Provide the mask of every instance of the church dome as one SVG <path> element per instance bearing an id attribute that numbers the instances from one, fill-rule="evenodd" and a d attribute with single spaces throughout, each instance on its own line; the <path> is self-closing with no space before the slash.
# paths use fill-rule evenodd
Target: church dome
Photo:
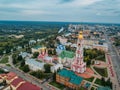
<path id="1" fill-rule="evenodd" d="M 78 37 L 79 39 L 83 39 L 83 35 L 81 30 Z"/>

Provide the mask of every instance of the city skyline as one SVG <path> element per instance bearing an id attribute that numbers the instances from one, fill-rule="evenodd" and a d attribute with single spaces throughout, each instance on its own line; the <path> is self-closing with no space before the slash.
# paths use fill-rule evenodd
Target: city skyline
<path id="1" fill-rule="evenodd" d="M 21 1 L 15 0 L 10 1 L 6 0 L 0 0 L 0 20 L 18 20 L 29 21 L 56 21 L 73 22 L 87 22 L 112 23 L 120 23 L 120 11 L 119 7 L 120 5 L 120 1 L 118 0 L 81 0 L 51 0 L 53 1 L 48 0 L 42 1 L 44 0 L 19 0 Z"/>

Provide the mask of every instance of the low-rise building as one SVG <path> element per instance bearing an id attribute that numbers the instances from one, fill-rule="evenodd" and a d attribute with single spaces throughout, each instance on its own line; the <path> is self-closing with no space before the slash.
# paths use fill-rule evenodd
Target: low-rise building
<path id="1" fill-rule="evenodd" d="M 32 51 L 32 53 L 37 52 L 41 53 L 44 49 L 45 52 L 47 52 L 47 48 L 43 46 L 36 46 L 31 49 Z"/>
<path id="2" fill-rule="evenodd" d="M 83 78 L 79 76 L 76 75 L 73 71 L 65 69 L 63 69 L 59 71 L 56 75 L 56 82 L 57 82 L 66 86 L 73 89 L 78 89 L 82 84 Z"/>
<path id="3" fill-rule="evenodd" d="M 59 60 L 58 58 L 59 63 L 63 63 L 61 64 L 66 63 L 71 63 L 72 62 L 75 55 L 74 52 L 64 50 L 64 52 L 63 50 L 59 56 Z"/>
<path id="4" fill-rule="evenodd" d="M 94 48 L 98 50 L 101 50 L 107 52 L 108 50 L 108 45 L 106 44 L 101 45 L 99 44 L 94 44 L 93 47 Z"/>
<path id="5" fill-rule="evenodd" d="M 47 56 L 42 60 L 47 63 L 52 63 L 53 59 L 52 57 Z"/>
<path id="6" fill-rule="evenodd" d="M 44 71 L 44 64 L 46 63 L 36 61 L 35 59 L 29 59 L 25 61 L 25 64 L 30 66 L 29 67 L 29 68 L 34 71 L 40 70 Z"/>
<path id="7" fill-rule="evenodd" d="M 13 90 L 17 90 L 18 86 L 19 88 L 20 86 L 21 85 L 26 82 L 21 78 L 17 77 L 19 78 L 17 78 L 12 81 L 10 85 L 12 89 Z"/>
<path id="8" fill-rule="evenodd" d="M 22 84 L 15 90 L 41 90 L 39 87 L 28 82 L 26 82 Z"/>
<path id="9" fill-rule="evenodd" d="M 36 40 L 30 40 L 29 43 L 29 45 L 35 44 L 36 42 Z"/>
<path id="10" fill-rule="evenodd" d="M 22 52 L 18 55 L 22 56 L 22 58 L 30 57 L 32 56 L 28 53 L 26 52 Z"/>
<path id="11" fill-rule="evenodd" d="M 66 50 L 65 46 L 61 44 L 57 46 L 56 51 L 58 55 L 64 50 Z"/>
<path id="12" fill-rule="evenodd" d="M 53 73 L 57 71 L 58 69 L 62 69 L 63 67 L 63 65 L 61 64 L 56 64 L 52 66 L 51 67 L 51 72 Z"/>
<path id="13" fill-rule="evenodd" d="M 21 78 L 16 75 L 15 73 L 11 72 L 7 74 L 0 74 L 0 82 L 2 79 L 2 83 L 4 79 L 5 80 L 7 85 L 2 87 L 2 89 L 0 89 L 1 90 L 41 90 L 41 88 L 37 86 L 32 84 L 32 83 L 25 81 Z"/>
<path id="14" fill-rule="evenodd" d="M 9 85 L 16 77 L 17 79 L 17 75 L 15 73 L 11 72 L 10 72 L 6 74 L 0 74 L 0 80 L 1 82 L 5 80 L 6 80 L 6 81 Z"/>

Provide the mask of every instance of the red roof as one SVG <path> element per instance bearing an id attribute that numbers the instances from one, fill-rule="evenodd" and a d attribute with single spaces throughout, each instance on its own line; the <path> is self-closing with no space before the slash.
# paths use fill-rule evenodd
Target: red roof
<path id="1" fill-rule="evenodd" d="M 24 83 L 17 88 L 17 90 L 41 90 L 39 87 L 28 82 L 26 82 Z"/>
<path id="2" fill-rule="evenodd" d="M 15 73 L 11 72 L 10 71 L 7 75 L 7 80 L 10 80 L 17 76 Z"/>
<path id="3" fill-rule="evenodd" d="M 21 78 L 15 78 L 17 79 L 13 80 L 11 84 L 12 84 L 15 88 L 19 83 L 25 81 Z"/>
<path id="4" fill-rule="evenodd" d="M 8 76 L 6 74 L 0 74 L 0 77 Z"/>

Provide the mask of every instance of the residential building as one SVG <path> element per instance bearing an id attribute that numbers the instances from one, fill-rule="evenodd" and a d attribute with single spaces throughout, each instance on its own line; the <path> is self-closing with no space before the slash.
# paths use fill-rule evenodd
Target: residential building
<path id="1" fill-rule="evenodd" d="M 37 52 L 41 53 L 44 49 L 45 52 L 47 52 L 47 48 L 43 46 L 36 46 L 32 48 L 32 53 Z"/>
<path id="2" fill-rule="evenodd" d="M 25 64 L 30 66 L 29 67 L 29 68 L 34 71 L 40 70 L 44 71 L 44 64 L 46 63 L 36 61 L 35 59 L 29 59 L 25 61 Z"/>
<path id="3" fill-rule="evenodd" d="M 51 67 L 51 72 L 53 73 L 57 71 L 58 69 L 62 69 L 63 67 L 63 65 L 61 64 L 56 64 L 52 66 Z"/>
<path id="4" fill-rule="evenodd" d="M 78 89 L 82 84 L 83 78 L 79 76 L 76 75 L 73 71 L 65 69 L 63 69 L 59 71 L 56 75 L 56 82 L 57 82 L 66 86 L 73 89 Z"/>
<path id="5" fill-rule="evenodd" d="M 0 74 L 0 81 L 1 81 L 5 80 L 7 84 L 7 86 L 3 87 L 4 88 L 0 90 L 41 90 L 41 88 L 37 86 L 32 84 L 32 83 L 25 81 L 21 78 L 16 75 L 15 73 L 11 72 L 7 74 Z"/>
<path id="6" fill-rule="evenodd" d="M 74 56 L 75 56 L 74 52 L 64 50 L 64 52 L 63 50 L 59 56 L 58 62 L 64 64 L 62 63 L 67 63 L 71 64 L 73 61 Z"/>

